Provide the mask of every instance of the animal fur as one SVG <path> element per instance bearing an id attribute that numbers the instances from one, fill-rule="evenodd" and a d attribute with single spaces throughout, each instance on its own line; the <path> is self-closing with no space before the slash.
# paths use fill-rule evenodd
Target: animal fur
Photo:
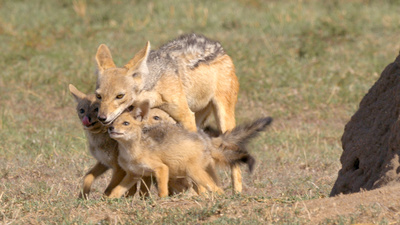
<path id="1" fill-rule="evenodd" d="M 209 136 L 201 131 L 195 132 L 191 132 L 179 126 L 175 126 L 167 123 L 162 123 L 152 126 L 147 126 L 134 119 L 129 113 L 125 112 L 116 119 L 109 128 L 110 137 L 116 140 L 119 144 L 120 155 L 118 161 L 122 168 L 128 173 L 120 184 L 111 192 L 110 197 L 114 198 L 122 196 L 141 176 L 149 176 L 154 175 L 158 184 L 158 192 L 160 197 L 168 196 L 167 184 L 169 179 L 177 177 L 186 176 L 192 180 L 198 185 L 204 187 L 210 191 L 222 194 L 223 190 L 214 182 L 216 180 L 215 165 L 222 166 L 231 166 L 241 164 L 247 164 L 251 172 L 255 161 L 246 149 L 246 145 L 250 139 L 255 137 L 258 133 L 266 129 L 272 120 L 270 117 L 260 119 L 248 125 L 240 126 L 215 138 Z M 147 108 L 142 110 L 142 118 L 146 118 Z M 148 107 L 148 104 L 141 104 L 140 107 Z"/>
<path id="2" fill-rule="evenodd" d="M 124 170 L 118 165 L 118 143 L 114 140 L 110 138 L 107 131 L 107 127 L 100 123 L 97 118 L 99 103 L 96 99 L 94 94 L 87 95 L 81 92 L 72 85 L 70 84 L 69 89 L 78 104 L 76 108 L 78 116 L 84 128 L 88 142 L 88 145 L 90 152 L 97 161 L 94 167 L 88 171 L 84 178 L 83 189 L 78 198 L 88 198 L 94 180 L 111 168 L 113 172 L 111 180 L 104 193 L 107 197 L 109 195 L 112 189 L 118 185 L 126 174 Z M 175 124 L 176 122 L 163 111 L 159 109 L 150 109 L 148 118 L 143 122 L 148 125 L 153 125 L 161 122 L 166 123 Z M 147 195 L 149 186 L 151 187 L 151 177 L 142 177 L 145 184 L 140 186 L 141 195 Z M 182 187 L 182 184 L 176 185 L 172 184 L 170 188 L 175 193 L 186 190 L 189 186 Z M 129 192 L 130 196 L 136 193 L 136 186 L 133 186 Z"/>
<path id="3" fill-rule="evenodd" d="M 225 52 L 219 42 L 211 40 L 201 35 L 195 34 L 187 34 L 167 43 L 156 50 L 150 51 L 150 42 L 141 50 L 123 67 L 115 67 L 110 51 L 106 45 L 100 45 L 96 54 L 96 60 L 98 68 L 96 95 L 101 103 L 98 116 L 99 120 L 104 124 L 109 125 L 128 107 L 136 101 L 149 101 L 151 108 L 159 108 L 165 111 L 176 121 L 189 131 L 196 131 L 198 127 L 202 127 L 207 119 L 213 114 L 216 119 L 218 128 L 222 133 L 231 130 L 235 127 L 235 107 L 239 89 L 239 85 L 232 60 Z M 235 192 L 241 192 L 242 188 L 240 167 L 232 166 L 232 179 Z"/>

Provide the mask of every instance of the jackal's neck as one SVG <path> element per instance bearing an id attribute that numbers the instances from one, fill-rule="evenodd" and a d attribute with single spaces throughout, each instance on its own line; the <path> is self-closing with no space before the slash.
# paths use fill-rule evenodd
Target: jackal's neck
<path id="1" fill-rule="evenodd" d="M 141 153 L 140 138 L 139 139 L 131 140 L 133 139 L 125 140 L 117 140 L 119 146 L 119 150 L 124 152 L 128 154 L 133 158 Z"/>
<path id="2" fill-rule="evenodd" d="M 93 132 L 86 130 L 85 130 L 87 138 L 88 138 L 89 142 L 97 142 L 101 140 L 105 141 L 110 139 L 109 135 L 108 134 L 107 130 L 106 130 L 103 132 Z"/>

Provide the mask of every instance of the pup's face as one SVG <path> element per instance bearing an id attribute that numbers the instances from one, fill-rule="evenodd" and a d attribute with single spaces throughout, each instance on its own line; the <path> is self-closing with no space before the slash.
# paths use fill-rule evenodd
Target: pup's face
<path id="1" fill-rule="evenodd" d="M 117 118 L 113 122 L 108 129 L 108 130 L 110 137 L 118 141 L 140 140 L 141 127 L 142 123 L 139 121 L 135 120 L 129 112 L 124 112 Z"/>
<path id="2" fill-rule="evenodd" d="M 108 129 L 111 138 L 118 140 L 126 140 L 124 141 L 135 139 L 140 141 L 142 129 L 144 126 L 153 125 L 164 123 L 176 124 L 175 120 L 174 120 L 164 111 L 156 108 L 152 109 L 149 108 L 149 104 L 146 100 L 145 102 L 136 103 L 132 111 L 125 111 L 117 118 L 114 121 Z"/>
<path id="3" fill-rule="evenodd" d="M 103 128 L 103 125 L 98 121 L 97 116 L 99 107 L 99 103 L 97 102 L 94 94 L 91 94 L 87 95 L 83 93 L 78 90 L 72 85 L 71 84 L 69 88 L 71 93 L 74 97 L 77 103 L 77 105 L 76 110 L 79 118 L 84 128 L 85 129 L 93 132 Z"/>
<path id="4" fill-rule="evenodd" d="M 146 119 L 142 121 L 144 125 L 153 125 L 161 123 L 165 123 L 176 124 L 176 122 L 169 114 L 162 110 L 157 108 L 154 108 L 149 110 L 148 115 Z"/>
<path id="5" fill-rule="evenodd" d="M 77 108 L 76 108 L 78 116 L 79 117 L 84 128 L 90 131 L 94 131 L 104 126 L 98 121 L 97 116 L 99 107 L 99 103 L 96 100 L 95 96 L 92 94 L 87 96 L 88 97 L 83 99 L 77 104 Z"/>

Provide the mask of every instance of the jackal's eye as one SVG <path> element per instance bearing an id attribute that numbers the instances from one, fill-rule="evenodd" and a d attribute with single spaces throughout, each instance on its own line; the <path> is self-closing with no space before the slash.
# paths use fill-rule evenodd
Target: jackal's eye
<path id="1" fill-rule="evenodd" d="M 120 94 L 115 97 L 118 99 L 122 99 L 124 96 L 124 94 Z"/>
<path id="2" fill-rule="evenodd" d="M 153 119 L 156 120 L 160 120 L 160 117 L 156 116 L 154 116 Z"/>
<path id="3" fill-rule="evenodd" d="M 85 111 L 82 107 L 79 111 L 81 114 L 85 113 Z"/>
<path id="4" fill-rule="evenodd" d="M 128 126 L 130 123 L 126 121 L 124 122 L 123 123 L 124 126 Z"/>
<path id="5" fill-rule="evenodd" d="M 100 110 L 97 108 L 95 108 L 94 111 L 97 112 Z"/>
<path id="6" fill-rule="evenodd" d="M 100 94 L 96 94 L 96 98 L 99 100 L 103 99 L 102 98 Z"/>

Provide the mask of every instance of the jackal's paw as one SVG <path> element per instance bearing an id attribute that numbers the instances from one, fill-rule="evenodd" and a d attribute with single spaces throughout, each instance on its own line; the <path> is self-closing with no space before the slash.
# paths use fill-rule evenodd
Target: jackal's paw
<path id="1" fill-rule="evenodd" d="M 78 199 L 87 200 L 88 200 L 89 194 L 85 194 L 81 192 L 80 191 L 78 198 Z"/>
<path id="2" fill-rule="evenodd" d="M 108 196 L 102 196 L 108 199 L 113 199 L 122 197 L 122 194 L 116 193 L 112 193 Z"/>
<path id="3" fill-rule="evenodd" d="M 168 197 L 168 192 L 159 192 L 158 194 L 160 198 L 163 198 Z"/>
<path id="4" fill-rule="evenodd" d="M 216 192 L 218 195 L 224 195 L 225 194 L 224 191 L 220 188 L 218 188 Z"/>

